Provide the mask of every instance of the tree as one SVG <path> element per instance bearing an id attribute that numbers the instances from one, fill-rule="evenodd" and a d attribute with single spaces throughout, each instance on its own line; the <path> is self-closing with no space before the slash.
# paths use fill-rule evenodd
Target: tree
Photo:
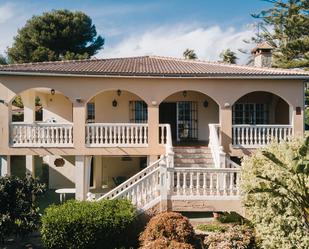
<path id="1" fill-rule="evenodd" d="M 196 59 L 198 58 L 194 50 L 192 49 L 186 49 L 183 53 L 184 58 L 187 59 Z"/>
<path id="2" fill-rule="evenodd" d="M 4 57 L 4 56 L 0 54 L 0 65 L 4 65 L 8 64 L 7 61 L 6 57 Z"/>
<path id="3" fill-rule="evenodd" d="M 274 67 L 291 68 L 309 68 L 309 0 L 261 0 L 274 4 L 270 9 L 261 11 L 260 13 L 251 15 L 254 17 L 262 21 L 258 24 L 259 30 L 257 35 L 251 41 L 258 43 L 262 41 L 266 41 L 274 48 L 273 53 L 274 58 L 273 63 Z"/>
<path id="4" fill-rule="evenodd" d="M 104 40 L 101 36 L 97 36 L 95 25 L 92 24 L 91 18 L 82 12 L 73 12 L 66 10 L 52 10 L 54 11 L 44 13 L 40 16 L 34 16 L 29 20 L 27 22 L 25 26 L 19 30 L 17 35 L 14 39 L 14 43 L 12 47 L 8 49 L 8 55 L 10 60 L 14 63 L 21 63 L 47 61 L 51 61 L 67 59 L 80 59 L 89 58 L 96 53 L 104 44 Z"/>
<path id="5" fill-rule="evenodd" d="M 0 177 L 0 224 L 0 243 L 4 241 L 5 238 L 12 235 L 17 235 L 24 236 L 38 229 L 40 220 L 39 208 L 36 199 L 44 193 L 46 188 L 44 184 L 39 183 L 38 180 L 31 178 L 33 177 L 28 176 L 22 179 L 17 177 L 11 176 L 4 177 Z"/>
<path id="6" fill-rule="evenodd" d="M 236 64 L 237 59 L 238 59 L 236 55 L 236 53 L 229 49 L 227 49 L 223 50 L 220 54 L 220 57 L 223 61 L 224 62 L 232 64 Z"/>
<path id="7" fill-rule="evenodd" d="M 297 248 L 309 248 L 309 148 L 309 137 L 303 141 L 295 140 L 288 142 L 274 143 L 264 150 L 259 150 L 250 157 L 246 157 L 243 163 L 241 189 L 242 187 L 243 201 L 246 210 L 246 215 L 255 227 L 256 233 L 261 242 L 261 248 L 295 248 L 290 245 L 297 245 Z"/>

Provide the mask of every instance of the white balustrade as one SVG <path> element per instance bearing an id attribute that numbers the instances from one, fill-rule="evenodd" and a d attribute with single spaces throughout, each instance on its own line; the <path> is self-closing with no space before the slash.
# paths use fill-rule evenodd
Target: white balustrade
<path id="1" fill-rule="evenodd" d="M 220 124 L 209 124 L 209 145 L 214 161 L 215 167 L 218 168 L 225 168 L 225 159 L 226 155 L 224 151 L 223 152 L 223 147 L 221 146 L 220 137 Z"/>
<path id="2" fill-rule="evenodd" d="M 220 199 L 227 199 L 230 197 L 239 197 L 240 168 L 222 168 L 218 169 L 212 168 L 167 168 L 168 172 L 173 180 L 173 184 L 171 190 L 171 196 L 175 198 L 184 200 L 189 199 L 193 197 L 197 197 L 197 199 L 209 198 L 210 197 Z"/>
<path id="3" fill-rule="evenodd" d="M 144 147 L 148 146 L 148 124 L 124 123 L 94 123 L 90 124 L 86 124 L 86 145 L 89 147 Z"/>
<path id="4" fill-rule="evenodd" d="M 293 134 L 293 127 L 290 125 L 233 125 L 232 130 L 232 136 L 233 146 L 236 147 L 255 148 L 264 146 L 274 141 L 279 141 L 283 140 L 287 141 L 290 140 Z"/>
<path id="5" fill-rule="evenodd" d="M 12 147 L 73 147 L 73 125 L 70 123 L 33 123 L 29 124 L 25 123 L 12 123 L 10 126 L 10 143 Z"/>

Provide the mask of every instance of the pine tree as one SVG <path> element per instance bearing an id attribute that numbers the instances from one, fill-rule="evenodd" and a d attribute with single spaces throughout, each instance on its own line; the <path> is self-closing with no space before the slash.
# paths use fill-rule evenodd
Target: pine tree
<path id="1" fill-rule="evenodd" d="M 232 64 L 236 64 L 237 59 L 238 59 L 236 55 L 236 53 L 229 49 L 227 49 L 223 50 L 220 54 L 220 58 L 223 60 L 221 61 Z"/>
<path id="2" fill-rule="evenodd" d="M 97 53 L 104 45 L 104 39 L 100 36 L 97 35 L 96 29 L 92 22 L 91 18 L 82 12 L 72 12 L 68 10 L 52 10 L 54 11 L 44 13 L 40 16 L 34 16 L 29 20 L 27 22 L 25 26 L 19 30 L 17 35 L 14 39 L 13 47 L 8 48 L 8 54 L 9 60 L 15 63 L 48 61 L 78 59 L 83 59 L 88 58 Z"/>
<path id="3" fill-rule="evenodd" d="M 273 52 L 274 54 L 273 66 L 285 68 L 300 68 L 309 69 L 309 0 L 261 0 L 274 4 L 270 9 L 262 11 L 260 13 L 252 15 L 254 18 L 261 19 L 261 23 L 259 25 L 261 32 L 252 40 L 258 43 L 262 41 L 267 41 L 274 48 Z"/>
<path id="4" fill-rule="evenodd" d="M 186 49 L 183 53 L 184 58 L 187 59 L 196 59 L 198 58 L 194 50 L 192 49 Z"/>

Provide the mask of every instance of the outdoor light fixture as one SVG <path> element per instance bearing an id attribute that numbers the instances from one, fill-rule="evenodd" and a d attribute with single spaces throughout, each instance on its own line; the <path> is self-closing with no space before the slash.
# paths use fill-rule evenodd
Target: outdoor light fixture
<path id="1" fill-rule="evenodd" d="M 153 106 L 156 106 L 157 104 L 157 100 L 156 102 L 155 100 L 151 102 Z"/>
<path id="2" fill-rule="evenodd" d="M 117 107 L 118 103 L 115 98 L 112 102 L 112 106 L 115 107 Z"/>
<path id="3" fill-rule="evenodd" d="M 51 89 L 50 93 L 51 91 L 51 95 L 55 95 L 55 89 Z"/>
<path id="4" fill-rule="evenodd" d="M 230 103 L 225 103 L 224 106 L 226 108 L 230 107 Z"/>
<path id="5" fill-rule="evenodd" d="M 76 101 L 78 103 L 83 103 L 83 99 L 81 98 L 77 98 Z"/>
<path id="6" fill-rule="evenodd" d="M 206 109 L 207 108 L 209 104 L 207 100 L 206 99 L 203 103 L 203 105 Z"/>
<path id="7" fill-rule="evenodd" d="M 119 88 L 117 91 L 117 95 L 120 96 L 121 94 L 121 90 Z"/>
<path id="8" fill-rule="evenodd" d="M 187 95 L 187 91 L 183 91 L 183 97 L 186 97 Z"/>

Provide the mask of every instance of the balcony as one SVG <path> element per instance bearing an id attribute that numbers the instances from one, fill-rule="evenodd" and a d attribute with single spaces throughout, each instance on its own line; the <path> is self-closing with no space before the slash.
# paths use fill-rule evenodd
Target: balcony
<path id="1" fill-rule="evenodd" d="M 24 123 L 12 123 L 10 127 L 10 145 L 13 147 L 73 147 L 73 123 L 34 123 L 30 124 Z"/>
<path id="2" fill-rule="evenodd" d="M 232 139 L 233 147 L 240 148 L 257 148 L 262 147 L 267 145 L 273 141 L 277 141 L 278 142 L 282 140 L 288 141 L 292 137 L 293 133 L 293 129 L 292 125 L 249 125 L 244 124 L 240 125 L 232 125 Z"/>

